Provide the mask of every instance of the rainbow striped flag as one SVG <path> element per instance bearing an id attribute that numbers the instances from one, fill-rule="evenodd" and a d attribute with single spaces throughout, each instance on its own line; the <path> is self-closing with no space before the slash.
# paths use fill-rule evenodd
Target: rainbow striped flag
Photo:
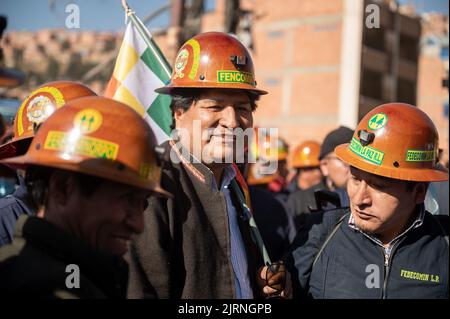
<path id="1" fill-rule="evenodd" d="M 165 85 L 170 80 L 171 70 L 170 66 L 156 44 L 153 40 L 151 35 L 141 21 L 132 13 L 130 13 L 124 37 L 116 62 L 112 77 L 109 82 L 104 96 L 114 99 L 129 105 L 141 115 L 148 122 L 156 136 L 158 143 L 162 143 L 170 137 L 170 126 L 172 122 L 172 115 L 169 107 L 171 100 L 171 96 L 155 93 L 155 89 Z"/>

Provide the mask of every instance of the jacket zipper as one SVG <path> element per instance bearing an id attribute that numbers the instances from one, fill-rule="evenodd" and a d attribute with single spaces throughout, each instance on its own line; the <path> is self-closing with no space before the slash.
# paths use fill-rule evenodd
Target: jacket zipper
<path id="1" fill-rule="evenodd" d="M 381 249 L 383 249 L 384 263 L 384 279 L 382 293 L 382 299 L 386 299 L 386 293 L 388 278 L 390 274 L 390 262 L 392 259 L 392 257 L 397 248 L 403 240 L 406 237 L 402 237 L 397 243 L 395 243 L 391 250 L 390 254 L 386 254 L 384 247 Z"/>
<path id="2" fill-rule="evenodd" d="M 386 299 L 386 295 L 387 281 L 390 271 L 390 267 L 389 263 L 390 259 L 390 254 L 387 254 L 383 247 L 384 263 L 384 278 L 382 294 L 382 299 Z M 393 251 L 391 249 L 391 255 Z"/>

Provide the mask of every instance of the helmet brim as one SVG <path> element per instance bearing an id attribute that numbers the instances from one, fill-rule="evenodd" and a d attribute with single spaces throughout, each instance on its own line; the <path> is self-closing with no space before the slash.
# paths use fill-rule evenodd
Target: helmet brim
<path id="1" fill-rule="evenodd" d="M 349 165 L 369 173 L 389 178 L 408 181 L 427 182 L 431 182 L 448 181 L 448 173 L 438 169 L 439 168 L 431 169 L 411 169 L 380 166 L 373 164 L 357 155 L 349 150 L 349 143 L 339 145 L 334 149 L 337 157 Z"/>
<path id="2" fill-rule="evenodd" d="M 24 138 L 13 139 L 4 144 L 0 146 L 0 160 L 3 159 L 16 156 L 22 155 L 26 153 L 32 141 L 32 137 L 22 137 Z"/>
<path id="3" fill-rule="evenodd" d="M 66 162 L 62 159 L 52 160 L 48 158 L 40 159 L 25 154 L 20 156 L 0 160 L 1 163 L 13 169 L 25 169 L 31 165 L 36 165 L 71 171 L 93 176 L 135 187 L 152 191 L 157 196 L 173 198 L 172 194 L 166 191 L 156 182 L 146 179 L 138 177 L 131 169 L 122 165 L 118 165 L 118 163 L 110 160 L 100 158 L 82 159 L 78 162 L 74 161 L 74 158 Z"/>
<path id="4" fill-rule="evenodd" d="M 179 91 L 191 89 L 232 89 L 249 91 L 256 95 L 265 95 L 269 93 L 263 90 L 257 89 L 247 85 L 236 86 L 236 85 L 232 86 L 224 84 L 220 85 L 221 84 L 211 84 L 205 83 L 204 85 L 186 86 L 175 86 L 169 85 L 155 89 L 154 91 L 157 93 L 171 95 L 176 95 L 176 92 Z"/>

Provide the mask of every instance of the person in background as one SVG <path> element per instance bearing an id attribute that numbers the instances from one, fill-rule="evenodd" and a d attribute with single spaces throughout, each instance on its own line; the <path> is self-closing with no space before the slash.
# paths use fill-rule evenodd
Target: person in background
<path id="1" fill-rule="evenodd" d="M 10 157 L 22 155 L 26 153 L 33 138 L 40 125 L 45 122 L 50 115 L 66 103 L 78 98 L 97 95 L 91 89 L 81 83 L 69 81 L 56 81 L 44 84 L 32 92 L 22 103 L 15 117 L 14 124 L 14 134 L 12 139 L 0 146 L 0 159 L 5 159 Z M 9 170 L 10 175 L 16 173 L 18 186 L 12 194 L 0 199 L 0 246 L 10 243 L 13 237 L 15 224 L 18 218 L 24 214 L 30 216 L 35 214 L 37 208 L 28 192 L 24 182 L 26 173 L 23 169 L 15 170 L 11 170 L 0 164 L 2 170 Z"/>
<path id="2" fill-rule="evenodd" d="M 338 158 L 334 152 L 334 148 L 339 145 L 350 141 L 353 131 L 347 127 L 341 126 L 340 127 L 328 133 L 321 144 L 320 151 L 318 158 L 320 163 L 320 167 L 323 177 L 322 182 L 308 189 L 298 191 L 289 195 L 287 206 L 288 212 L 293 216 L 297 231 L 305 224 L 305 220 L 311 212 L 313 212 L 348 206 L 348 197 L 346 193 L 346 186 L 349 176 L 349 166 Z"/>
<path id="3" fill-rule="evenodd" d="M 306 190 L 322 182 L 323 177 L 320 168 L 319 156 L 320 150 L 320 144 L 315 141 L 306 141 L 297 146 L 292 155 L 291 166 L 295 170 L 295 174 L 288 187 L 291 193 L 300 190 Z"/>
<path id="4" fill-rule="evenodd" d="M 276 198 L 274 193 L 270 192 L 267 187 L 268 183 L 273 179 L 275 174 L 271 175 L 264 175 L 258 172 L 258 164 L 247 164 L 243 174 L 247 181 L 252 207 L 252 211 L 257 225 L 260 231 L 270 257 L 274 260 L 280 260 L 285 256 L 296 233 L 294 222 L 291 215 L 289 215 L 281 201 Z"/>

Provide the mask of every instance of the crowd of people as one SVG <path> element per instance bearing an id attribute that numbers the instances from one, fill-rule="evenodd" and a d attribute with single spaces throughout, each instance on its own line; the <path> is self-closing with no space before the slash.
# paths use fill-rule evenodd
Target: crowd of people
<path id="1" fill-rule="evenodd" d="M 84 84 L 67 81 L 45 83 L 29 94 L 18 110 L 14 123 L 14 132 L 0 147 L 0 165 L 17 179 L 15 192 L 0 199 L 0 295 L 57 298 L 259 299 L 272 298 L 448 298 L 448 169 L 439 162 L 439 140 L 436 128 L 428 116 L 416 106 L 400 103 L 389 103 L 375 107 L 363 117 L 355 129 L 341 126 L 328 133 L 323 141 L 305 141 L 291 148 L 281 139 L 265 143 L 264 136 L 245 140 L 243 147 L 254 161 L 239 161 L 235 131 L 251 129 L 258 102 L 267 92 L 257 87 L 251 54 L 235 37 L 218 31 L 195 35 L 179 49 L 170 83 L 155 92 L 172 96 L 171 109 L 176 137 L 158 145 L 150 127 L 133 109 L 120 102 L 99 96 Z M 79 281 L 68 282 L 68 266 L 79 270 Z M 195 120 L 203 132 L 209 131 L 208 138 L 197 139 Z M 200 157 L 193 151 L 200 142 Z M 277 168 L 267 173 L 268 163 Z M 194 42 L 199 49 L 191 52 Z"/>

